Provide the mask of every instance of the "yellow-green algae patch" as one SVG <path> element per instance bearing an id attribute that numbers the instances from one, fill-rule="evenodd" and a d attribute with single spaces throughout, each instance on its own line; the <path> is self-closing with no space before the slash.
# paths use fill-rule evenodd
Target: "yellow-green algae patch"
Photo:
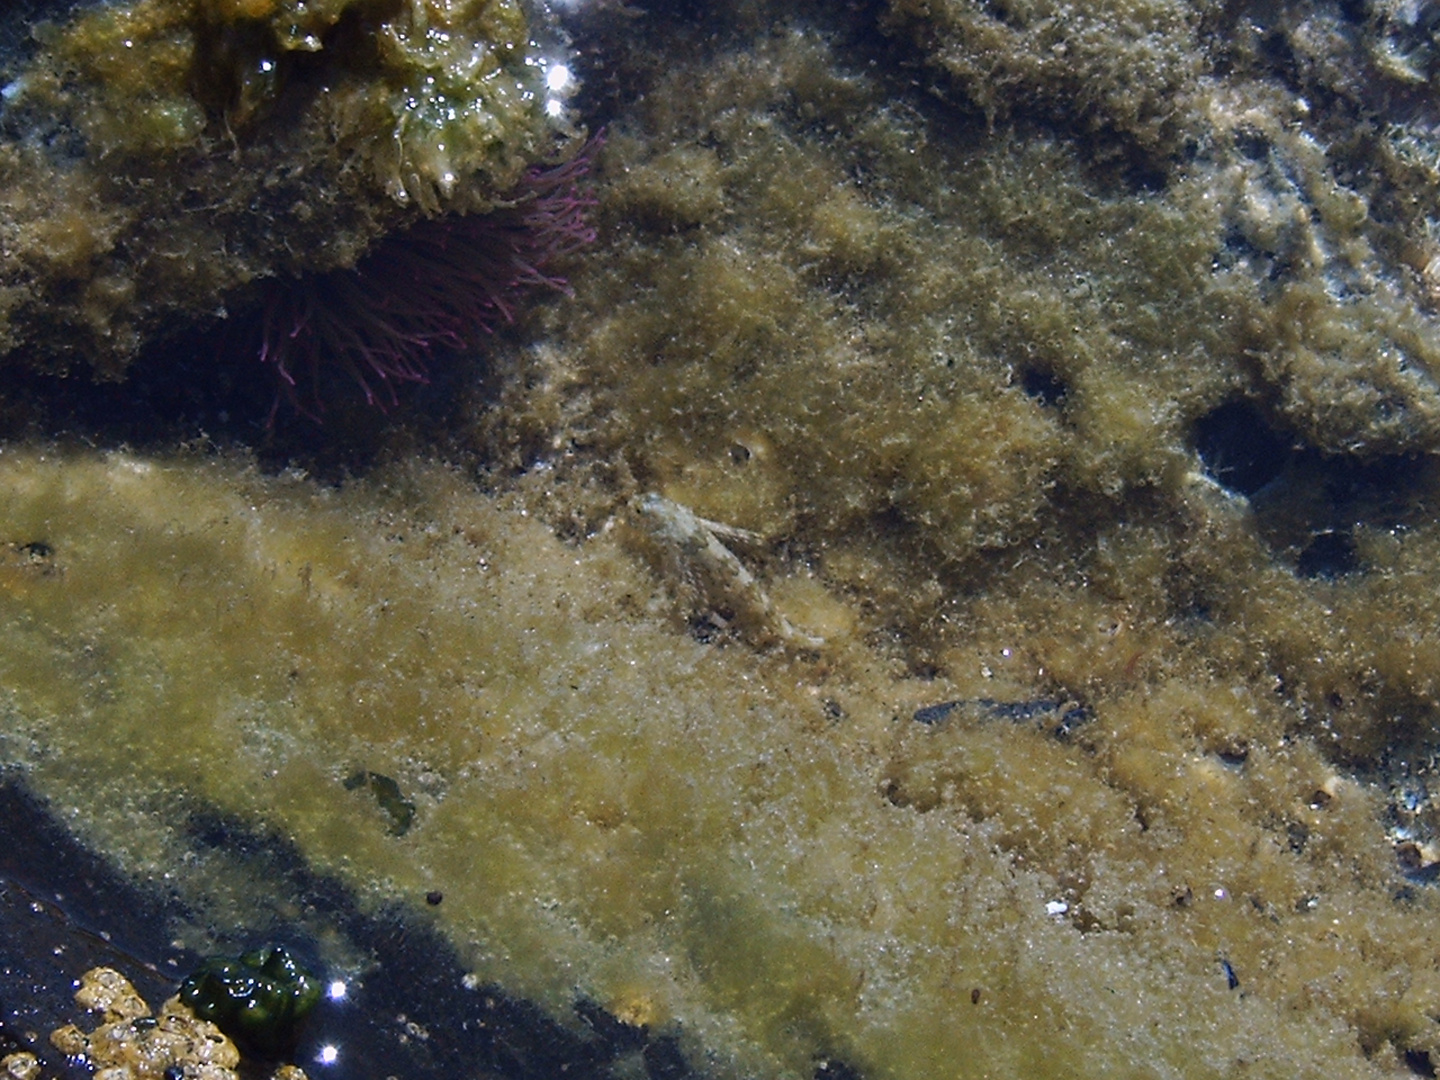
<path id="1" fill-rule="evenodd" d="M 811 669 L 833 721 L 822 736 L 868 746 L 879 792 L 966 869 L 912 863 L 870 901 L 938 953 L 958 949 L 948 992 L 906 1001 L 952 1023 L 958 1041 L 929 1047 L 902 1021 L 885 1059 L 859 1034 L 854 1060 L 897 1075 L 983 1074 L 999 1042 L 1053 1038 L 1067 1049 L 1042 1065 L 1009 1057 L 994 1074 L 1207 1075 L 1241 1067 L 1303 1072 L 1287 1024 L 1331 1010 L 1378 1072 L 1407 1069 L 1399 1052 L 1440 1058 L 1428 996 L 1434 992 L 1436 805 L 1430 783 L 1440 711 L 1440 591 L 1435 587 L 1439 352 L 1427 258 L 1434 175 L 1357 172 L 1361 151 L 1253 54 L 1228 79 L 1181 65 L 1183 122 L 1168 135 L 1151 124 L 1156 97 L 1111 108 L 1104 88 L 1042 128 L 1033 115 L 1052 87 L 972 125 L 955 108 L 916 100 L 801 19 L 658 62 L 639 51 L 619 66 L 644 89 L 613 125 L 601 169 L 602 248 L 575 277 L 576 303 L 549 316 L 550 338 L 516 358 L 499 400 L 475 411 L 477 441 L 501 462 L 545 465 L 514 484 L 530 509 L 582 537 L 652 491 L 715 523 L 760 534 L 732 545 L 792 624 L 825 639 Z M 1019 870 L 1040 873 L 1071 929 L 1069 960 L 1102 980 L 1072 993 L 1054 967 L 1020 977 L 1037 1025 L 966 1011 L 976 937 L 1009 936 L 1016 953 L 987 955 L 982 972 L 1023 968 L 1031 926 L 990 892 Z M 1234 961 L 1242 1012 L 1197 1021 L 1214 1002 L 1153 999 L 1096 1027 L 1058 1006 L 1097 992 L 1118 1011 L 1125 989 L 1103 981 L 1112 947 L 1187 972 Z M 918 706 L 978 701 L 1084 703 L 1094 718 L 1061 741 L 969 708 L 938 728 L 909 720 Z M 1239 439 L 1201 459 L 1207 425 L 1229 414 L 1274 437 L 1265 483 L 1225 490 Z M 737 605 L 694 589 L 680 566 L 666 582 L 699 635 L 756 641 Z M 1277 1058 L 1219 1049 L 1264 1001 L 1278 1027 Z M 1121 130 L 1161 175 L 1134 177 L 1095 132 Z M 1317 83 L 1360 93 L 1344 58 L 1311 73 Z M 1366 151 L 1384 162 L 1407 139 L 1396 125 Z M 912 6 L 933 22 L 975 4 Z M 1108 77 L 1124 81 L 1128 52 L 1106 55 Z M 1181 1061 L 1160 1047 L 1171 1033 L 1194 1051 Z M 876 707 L 903 718 L 875 736 Z M 977 842 L 1006 857 L 991 865 L 965 846 Z M 1188 41 L 1199 22 L 1167 23 Z"/>
<path id="2" fill-rule="evenodd" d="M 1175 494 L 1196 469 L 1194 424 L 1218 406 L 1242 396 L 1262 403 L 1289 438 L 1333 455 L 1428 453 L 1440 445 L 1440 344 L 1423 281 L 1392 259 L 1382 230 L 1309 134 L 1289 129 L 1268 84 L 1239 83 L 1233 102 L 1206 84 L 1208 156 L 1178 171 L 1163 192 L 1129 190 L 1075 138 L 1022 128 L 954 127 L 924 116 L 881 77 L 845 61 L 822 34 L 788 27 L 655 73 L 642 102 L 612 126 L 601 195 L 607 245 L 576 278 L 580 313 L 561 312 L 553 324 L 561 344 L 536 356 L 536 372 L 501 410 L 478 417 L 492 445 L 535 412 L 566 419 L 577 441 L 621 458 L 636 481 L 723 523 L 838 546 L 863 533 L 871 550 L 895 543 L 897 519 L 921 553 L 906 559 L 908 574 L 928 563 L 960 563 L 1037 535 L 1054 493 L 1082 493 L 1099 505 L 1147 489 Z M 1235 148 L 1243 131 L 1273 144 L 1260 165 Z M 973 562 L 948 579 L 954 587 L 985 571 Z"/>
<path id="3" fill-rule="evenodd" d="M 528 483 L 541 510 L 573 529 L 591 529 L 636 493 L 654 490 L 712 521 L 754 531 L 764 539 L 748 556 L 782 599 L 782 614 L 804 627 L 808 598 L 784 612 L 785 581 L 806 580 L 811 598 L 841 598 L 860 614 L 857 632 L 915 671 L 971 672 L 974 641 L 1028 656 L 1016 668 L 1021 694 L 1107 690 L 1114 684 L 1142 685 L 1182 654 L 1215 671 L 1238 671 L 1257 700 L 1271 694 L 1294 711 L 1274 721 L 1331 739 L 1339 759 L 1373 768 L 1396 734 L 1424 743 L 1437 703 L 1431 639 L 1425 615 L 1391 630 L 1385 599 L 1402 574 L 1395 558 L 1424 562 L 1436 485 L 1431 456 L 1440 444 L 1440 339 L 1420 279 L 1390 261 L 1362 202 L 1308 137 L 1275 119 L 1268 83 L 1235 89 L 1243 108 L 1216 111 L 1208 120 L 1215 157 L 1194 161 L 1159 192 L 1130 190 L 1089 157 L 1084 142 L 1013 126 L 957 128 L 950 116 L 926 117 L 878 75 L 848 60 L 822 33 L 782 27 L 690 63 L 637 68 L 655 81 L 633 110 L 613 125 L 600 193 L 606 246 L 577 275 L 575 304 L 552 313 L 553 340 L 523 355 L 499 408 L 477 412 L 477 435 L 492 454 L 555 464 Z M 1225 493 L 1198 452 L 1207 420 L 1243 402 L 1250 427 L 1274 431 L 1276 463 L 1265 492 Z M 1235 148 L 1240 129 L 1261 126 L 1276 143 L 1260 167 Z M 1308 570 L 1314 543 L 1337 543 L 1354 556 L 1337 573 Z"/>
<path id="4" fill-rule="evenodd" d="M 953 92 L 971 93 L 962 4 L 894 4 L 891 13 L 945 79 L 934 102 L 833 43 L 839 36 L 748 3 L 729 41 L 660 23 L 661 50 L 615 5 L 614 82 L 632 87 L 600 164 L 603 241 L 531 349 L 497 360 L 499 394 L 477 399 L 472 436 L 496 466 L 488 496 L 444 468 L 410 464 L 338 490 L 255 475 L 237 462 L 7 450 L 0 458 L 6 755 L 91 839 L 141 875 L 177 874 L 186 894 L 242 909 L 257 884 L 213 877 L 171 830 L 180 807 L 206 804 L 283 835 L 374 903 L 445 893 L 436 915 L 478 975 L 564 1015 L 576 995 L 668 1032 L 719 1075 L 806 1077 L 832 1058 L 869 1077 L 1394 1075 L 1440 1056 L 1436 796 L 1428 786 L 1440 700 L 1436 350 L 1429 154 L 1418 129 L 1386 128 L 1367 157 L 1272 69 L 1251 36 L 1208 37 L 1209 8 L 1114 3 L 1081 23 L 1077 74 L 1055 64 L 1059 6 L 1018 7 L 996 75 L 1009 90 L 970 125 Z M 776 642 L 686 559 L 725 557 L 700 543 L 656 560 L 636 510 L 653 492 L 701 520 L 797 633 Z M 1275 467 L 1263 485 L 1225 490 L 1235 439 L 1203 461 L 1206 426 L 1227 415 L 1273 436 Z M 1303 69 L 1305 81 L 1361 108 L 1365 45 Z M 417 813 L 402 836 L 371 794 L 344 785 L 360 769 L 395 779 Z M 1284 11 L 1281 36 L 1312 59 L 1323 21 Z M 1130 63 L 1161 76 L 1165 94 L 1121 92 Z M 1237 41 L 1230 57 L 1184 58 L 1182 45 Z M 1384 41 L 1405 37 L 1389 10 L 1375 15 Z"/>
<path id="5" fill-rule="evenodd" d="M 1231 673 L 1208 679 L 1193 667 L 1135 688 L 1113 680 L 1087 737 L 1061 741 L 1035 726 L 961 711 L 936 727 L 914 722 L 909 712 L 938 698 L 976 697 L 984 681 L 915 680 L 847 644 L 825 662 L 702 647 L 650 614 L 654 588 L 621 547 L 603 535 L 577 550 L 441 467 L 414 465 L 337 493 L 220 461 L 9 450 L 0 455 L 0 512 L 11 548 L 0 576 L 6 754 L 80 831 L 138 873 L 223 904 L 156 807 L 204 803 L 281 833 L 376 903 L 444 891 L 438 916 L 478 975 L 557 1010 L 584 994 L 631 1021 L 674 1030 L 715 1075 L 810 1076 L 819 1060 L 840 1057 L 867 1076 L 1202 1076 L 1389 1075 L 1395 1046 L 1432 1047 L 1439 991 L 1436 899 L 1425 889 L 1402 895 L 1371 791 L 1336 775 L 1308 740 L 1283 734 L 1273 705 Z M 356 766 L 394 777 L 419 808 L 411 829 L 398 838 L 373 800 L 343 785 Z M 1244 768 L 1227 766 L 1206 748 L 1212 739 L 1249 741 Z M 1306 845 L 1286 842 L 1292 824 L 1308 830 Z"/>
<path id="6" fill-rule="evenodd" d="M 396 0 L 379 4 L 349 0 L 128 0 L 81 6 L 64 21 L 34 26 L 35 47 L 2 58 L 4 139 L 0 144 L 0 353 L 57 368 L 81 357 L 103 376 L 118 377 L 146 339 L 186 322 L 214 318 L 255 279 L 349 266 L 377 237 L 428 214 L 485 210 L 513 187 L 526 167 L 554 150 L 545 105 L 543 33 L 522 0 Z"/>

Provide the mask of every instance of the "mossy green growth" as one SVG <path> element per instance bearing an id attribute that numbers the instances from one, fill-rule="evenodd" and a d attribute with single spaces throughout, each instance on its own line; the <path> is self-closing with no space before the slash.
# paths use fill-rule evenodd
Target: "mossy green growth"
<path id="1" fill-rule="evenodd" d="M 244 1048 L 265 1057 L 276 1057 L 294 1044 L 301 1024 L 320 1000 L 321 984 L 283 946 L 267 946 L 233 958 L 214 958 L 206 961 L 180 983 L 179 999 L 201 1019 L 211 1021 Z"/>
<path id="2" fill-rule="evenodd" d="M 1221 16 L 1221 6 L 1205 0 L 1101 0 L 1076 4 L 1067 0 L 1018 0 L 997 5 L 974 0 L 891 0 L 888 25 L 912 36 L 922 51 L 953 80 L 962 101 L 981 110 L 991 122 L 1034 108 L 1093 132 L 1121 133 L 1152 149 L 1174 152 L 1183 138 L 1194 134 L 1189 123 L 1192 98 L 1209 66 L 1200 35 Z"/>
<path id="3" fill-rule="evenodd" d="M 192 149 L 207 128 L 223 123 L 231 137 L 246 140 L 280 108 L 297 106 L 295 81 L 324 77 L 329 85 L 304 92 L 331 123 L 330 136 L 370 168 L 373 183 L 404 203 L 415 199 L 433 211 L 485 195 L 473 185 L 476 173 L 502 188 L 512 183 L 538 143 L 544 73 L 533 54 L 529 21 L 520 0 L 416 1 L 381 5 L 345 0 L 310 4 L 249 0 L 137 0 L 85 9 L 68 23 L 40 27 L 43 50 L 17 77 L 20 106 L 76 125 L 90 156 L 131 158 Z"/>
<path id="4" fill-rule="evenodd" d="M 913 46 L 937 77 L 936 92 L 962 113 L 981 112 L 990 124 L 1032 124 L 1073 139 L 1110 192 L 1133 187 L 1203 229 L 1206 216 L 1227 234 L 1209 244 L 1214 266 L 1251 276 L 1268 311 L 1254 322 L 1236 309 L 1232 349 L 1256 358 L 1278 408 L 1311 442 L 1332 453 L 1373 455 L 1433 446 L 1440 418 L 1432 377 L 1438 352 L 1433 317 L 1440 305 L 1440 195 L 1431 127 L 1408 103 L 1421 83 L 1433 94 L 1435 53 L 1428 22 L 1405 4 L 1376 3 L 1361 15 L 1320 4 L 1285 4 L 1259 11 L 1200 0 L 1110 0 L 1085 4 L 1032 0 L 995 5 L 977 0 L 891 0 L 883 24 Z M 1192 292 L 1208 291 L 1202 274 L 1187 283 Z"/>
<path id="5" fill-rule="evenodd" d="M 1219 1079 L 1243 1060 L 1250 1076 L 1287 1080 L 1312 1070 L 1380 1078 L 1403 1050 L 1440 1049 L 1440 984 L 1429 960 L 1440 947 L 1440 898 L 1403 882 L 1380 820 L 1381 795 L 1325 760 L 1326 740 L 1298 730 L 1262 658 L 1279 650 L 1323 679 L 1374 665 L 1440 672 L 1434 644 L 1364 634 L 1376 611 L 1417 626 L 1440 615 L 1422 568 L 1440 555 L 1440 529 L 1400 537 L 1393 578 L 1299 592 L 1256 553 L 1243 527 L 1218 507 L 1184 559 L 1243 577 L 1217 632 L 1175 623 L 1156 595 L 1173 540 L 1155 520 L 1139 530 L 1101 524 L 1089 562 L 1020 562 L 973 598 L 937 674 L 917 675 L 880 647 L 865 607 L 811 658 L 702 645 L 668 625 L 665 597 L 613 531 L 569 547 L 511 501 L 482 494 L 455 471 L 412 462 L 341 490 L 256 473 L 232 461 L 7 450 L 0 458 L 0 505 L 8 539 L 0 565 L 0 755 L 77 830 L 132 872 L 185 895 L 199 917 L 175 935 L 206 953 L 208 927 L 266 934 L 306 913 L 274 909 L 269 887 L 193 846 L 189 811 L 205 806 L 291 840 L 319 872 L 338 875 L 370 910 L 421 908 L 454 943 L 478 984 L 495 983 L 565 1018 L 578 994 L 627 1022 L 670 1034 L 713 1075 L 809 1079 L 820 1061 L 839 1059 L 869 1078 L 1163 1075 Z M 915 723 L 914 711 L 946 700 L 1033 698 L 1040 668 L 1084 690 L 1094 716 L 1066 740 L 1037 724 L 958 710 L 940 724 Z M 344 789 L 357 761 L 394 780 L 417 809 L 403 837 L 376 799 Z M 1346 704 L 1358 732 L 1380 713 L 1362 695 Z M 1343 624 L 1320 617 L 1325 603 L 1350 613 Z M 1220 958 L 1232 963 L 1241 988 L 1230 990 Z"/>
<path id="6" fill-rule="evenodd" d="M 0 144 L 0 220 L 8 254 L 0 281 L 0 356 L 27 344 L 26 360 L 55 367 L 80 354 L 103 376 L 119 376 L 139 346 L 158 331 L 212 317 L 256 279 L 350 266 L 375 239 L 424 215 L 484 211 L 510 190 L 528 166 L 555 151 L 555 134 L 545 109 L 543 32 L 520 0 L 408 0 L 379 4 L 350 0 L 304 3 L 275 0 L 129 0 L 81 7 L 66 21 L 37 27 L 38 49 L 5 70 L 7 129 L 18 136 Z"/>
<path id="7" fill-rule="evenodd" d="M 40 25 L 36 35 L 52 59 L 19 76 L 18 88 L 23 105 L 25 94 L 35 103 L 50 98 L 87 144 L 87 150 L 103 156 L 115 153 L 127 156 L 189 147 L 203 132 L 207 123 L 205 108 L 192 91 L 192 69 L 196 58 L 192 13 L 175 6 L 152 2 L 135 5 L 102 5 L 80 16 L 72 26 Z"/>
<path id="8" fill-rule="evenodd" d="M 554 314 L 558 347 L 533 351 L 503 410 L 476 410 L 478 438 L 491 455 L 576 443 L 601 446 L 602 467 L 585 455 L 558 458 L 606 478 L 585 488 L 582 516 L 596 524 L 637 493 L 653 490 L 707 518 L 781 543 L 834 591 L 885 597 L 881 622 L 918 643 L 961 630 L 938 608 L 984 589 L 1003 553 L 1064 542 L 1060 507 L 1126 516 L 1128 500 L 1158 498 L 1166 508 L 1191 507 L 1205 469 L 1196 452 L 1196 425 L 1227 402 L 1256 401 L 1287 442 L 1351 463 L 1440 450 L 1440 346 L 1427 285 L 1396 259 L 1387 224 L 1309 134 L 1281 121 L 1301 108 L 1252 73 L 1227 85 L 1196 81 L 1186 123 L 1204 127 L 1207 153 L 1176 170 L 1162 190 L 1135 189 L 1082 122 L 1077 135 L 996 122 L 950 129 L 915 112 L 884 79 L 846 62 L 821 34 L 780 29 L 694 62 L 657 65 L 642 51 L 630 58 L 645 100 L 611 127 L 602 192 L 606 247 L 576 275 L 576 309 Z M 1291 528 L 1283 554 L 1295 559 L 1308 538 Z M 1262 138 L 1270 148 L 1262 162 L 1241 152 Z M 1124 69 L 1123 41 L 1105 62 Z"/>
<path id="9" fill-rule="evenodd" d="M 473 975 L 568 1018 L 577 993 L 626 1022 L 669 1034 L 713 1075 L 806 1079 L 836 1060 L 867 1078 L 1394 1076 L 1440 1056 L 1440 791 L 1432 790 L 1440 712 L 1440 392 L 1423 228 L 1427 161 L 1419 133 L 1377 178 L 1341 167 L 1356 145 L 1329 141 L 1294 89 L 1241 56 L 1241 77 L 1192 86 L 1184 129 L 1205 133 L 1193 159 L 1148 142 L 1141 184 L 1108 152 L 1105 92 L 1037 131 L 1031 103 L 981 124 L 853 54 L 856 27 L 748 17 L 733 39 L 663 19 L 649 38 L 615 5 L 614 85 L 630 87 L 599 168 L 603 240 L 575 281 L 575 303 L 540 313 L 526 347 L 494 354 L 495 379 L 468 414 L 490 470 L 483 480 L 406 456 L 367 479 L 331 489 L 227 459 L 8 449 L 0 458 L 1 751 L 78 831 L 130 869 L 193 896 L 203 921 L 176 934 L 203 943 L 207 925 L 270 924 L 265 887 L 194 847 L 174 823 L 198 803 L 282 837 L 376 908 L 409 902 L 452 939 Z M 1204 422 L 1237 407 L 1274 436 L 1279 471 L 1250 494 L 1224 488 L 1227 466 L 1202 454 Z M 1305 557 L 1325 537 L 1349 544 L 1350 563 L 1316 571 Z M 404 835 L 374 785 L 378 774 L 415 807 Z M 1140 146 L 1148 114 L 1116 99 L 1115 126 Z M 646 512 L 667 509 L 672 530 L 645 531 Z"/>
<path id="10" fill-rule="evenodd" d="M 367 788 L 374 797 L 377 805 L 386 813 L 390 820 L 389 830 L 392 835 L 403 836 L 409 829 L 414 820 L 416 806 L 414 802 L 404 797 L 398 784 L 392 777 L 359 769 L 345 779 L 343 786 L 348 791 Z"/>

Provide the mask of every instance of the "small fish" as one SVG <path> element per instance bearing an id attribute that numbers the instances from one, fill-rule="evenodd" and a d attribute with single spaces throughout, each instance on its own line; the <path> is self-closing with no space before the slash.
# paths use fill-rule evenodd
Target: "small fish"
<path id="1" fill-rule="evenodd" d="M 913 713 L 913 720 L 930 727 L 943 723 L 959 709 L 981 719 L 1007 720 L 1018 723 L 1035 721 L 1058 737 L 1066 738 L 1092 717 L 1091 710 L 1086 706 L 1060 699 L 1038 699 L 1010 702 L 984 698 L 963 700 L 949 700 L 917 708 Z"/>

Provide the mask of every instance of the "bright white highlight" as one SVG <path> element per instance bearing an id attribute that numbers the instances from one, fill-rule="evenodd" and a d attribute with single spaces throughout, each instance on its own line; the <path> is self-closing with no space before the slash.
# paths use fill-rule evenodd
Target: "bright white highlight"
<path id="1" fill-rule="evenodd" d="M 573 77 L 568 67 L 562 63 L 550 66 L 546 73 L 546 88 L 553 93 L 564 93 L 570 88 L 573 82 Z"/>
<path id="2" fill-rule="evenodd" d="M 576 80 L 567 64 L 556 62 L 544 66 L 546 94 L 544 109 L 547 116 L 552 119 L 558 119 L 564 116 L 566 109 L 564 98 L 576 89 Z"/>
<path id="3" fill-rule="evenodd" d="M 327 989 L 327 995 L 330 1001 L 341 1001 L 347 996 L 348 988 L 345 982 L 337 979 L 331 982 Z"/>
<path id="4" fill-rule="evenodd" d="M 338 1060 L 339 1052 L 337 1047 L 328 1044 L 321 1047 L 316 1057 L 317 1062 L 323 1065 L 332 1065 Z"/>

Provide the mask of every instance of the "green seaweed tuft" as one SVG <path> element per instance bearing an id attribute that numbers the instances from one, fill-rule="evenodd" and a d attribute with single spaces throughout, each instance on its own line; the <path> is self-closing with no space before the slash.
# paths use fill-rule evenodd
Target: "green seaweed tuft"
<path id="1" fill-rule="evenodd" d="M 201 1019 L 211 1021 L 244 1048 L 265 1057 L 277 1057 L 296 1042 L 301 1024 L 319 1001 L 321 991 L 318 981 L 296 961 L 283 946 L 269 946 L 232 958 L 211 958 L 181 983 L 179 999 Z"/>

